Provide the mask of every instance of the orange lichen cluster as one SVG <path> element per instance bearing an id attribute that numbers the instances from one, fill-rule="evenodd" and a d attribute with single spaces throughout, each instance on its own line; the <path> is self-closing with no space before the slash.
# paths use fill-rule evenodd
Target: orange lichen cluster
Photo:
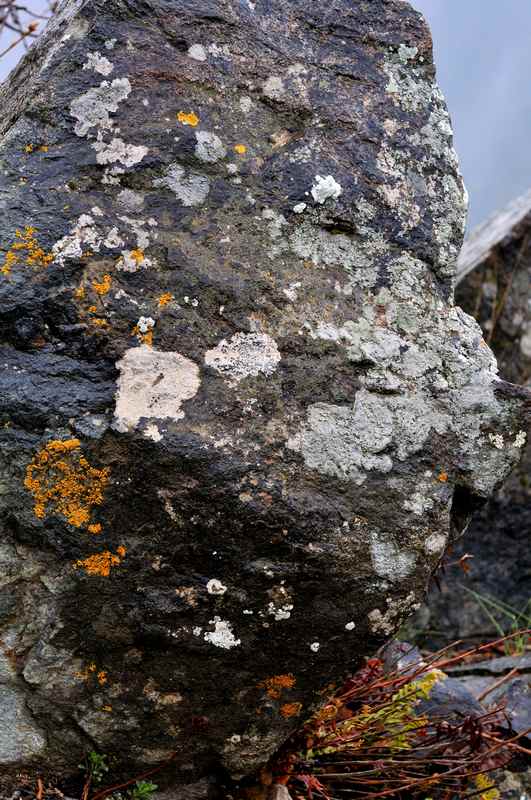
<path id="1" fill-rule="evenodd" d="M 169 304 L 174 298 L 174 296 L 170 293 L 168 292 L 163 294 L 158 298 L 157 303 L 159 308 L 162 308 Z"/>
<path id="2" fill-rule="evenodd" d="M 95 678 L 99 685 L 101 686 L 105 685 L 108 681 L 108 675 L 107 671 L 103 670 L 99 670 L 95 662 L 91 662 L 82 672 L 75 673 L 75 677 L 82 680 L 87 681 L 92 678 Z"/>
<path id="3" fill-rule="evenodd" d="M 283 704 L 280 708 L 280 715 L 286 719 L 295 716 L 299 715 L 302 708 L 302 704 L 297 702 L 293 703 L 287 703 Z"/>
<path id="4" fill-rule="evenodd" d="M 99 523 L 95 523 L 97 524 L 92 524 L 88 525 L 88 529 L 89 533 L 96 535 L 100 534 L 102 531 L 102 525 Z"/>
<path id="5" fill-rule="evenodd" d="M 236 144 L 234 147 L 234 151 L 239 154 L 242 155 L 246 153 L 247 149 L 247 147 L 243 144 Z"/>
<path id="6" fill-rule="evenodd" d="M 447 473 L 443 471 L 438 475 L 438 479 L 439 481 L 444 483 L 448 481 L 448 475 Z"/>
<path id="7" fill-rule="evenodd" d="M 112 278 L 110 274 L 105 274 L 99 283 L 95 280 L 91 283 L 94 289 L 98 295 L 103 296 L 107 294 L 110 291 L 112 283 Z"/>
<path id="8" fill-rule="evenodd" d="M 283 674 L 270 677 L 261 682 L 258 686 L 260 688 L 264 688 L 268 696 L 272 699 L 279 700 L 283 690 L 293 688 L 296 682 L 296 680 L 292 674 Z"/>
<path id="9" fill-rule="evenodd" d="M 144 262 L 145 258 L 145 254 L 143 250 L 137 248 L 137 249 L 130 251 L 130 256 L 136 263 L 139 268 Z"/>
<path id="10" fill-rule="evenodd" d="M 38 241 L 35 235 L 37 233 L 36 229 L 30 226 L 26 226 L 23 233 L 17 229 L 15 233 L 15 240 L 10 247 L 5 256 L 4 263 L 0 269 L 0 273 L 7 277 L 10 274 L 13 267 L 18 264 L 23 263 L 29 266 L 39 266 L 46 267 L 53 261 L 54 257 L 52 253 L 47 253 L 39 246 Z"/>
<path id="11" fill-rule="evenodd" d="M 192 127 L 197 127 L 200 121 L 199 117 L 193 112 L 189 112 L 187 113 L 182 111 L 177 114 L 178 121 L 184 125 L 188 125 Z"/>
<path id="12" fill-rule="evenodd" d="M 110 575 L 112 567 L 117 566 L 121 563 L 126 553 L 126 548 L 122 546 L 118 546 L 116 555 L 107 550 L 93 555 L 85 559 L 79 560 L 74 564 L 74 568 L 83 567 L 88 575 L 106 577 Z"/>
<path id="13" fill-rule="evenodd" d="M 30 143 L 25 146 L 24 150 L 26 154 L 30 154 L 36 151 L 41 152 L 47 153 L 49 150 L 49 146 L 47 145 L 42 145 L 37 147 L 32 143 Z"/>
<path id="14" fill-rule="evenodd" d="M 92 509 L 103 502 L 104 491 L 108 483 L 110 470 L 107 468 L 99 469 L 92 467 L 80 451 L 80 442 L 77 438 L 63 441 L 58 440 L 52 441 L 36 454 L 26 470 L 25 486 L 34 496 L 34 514 L 41 519 L 48 513 L 61 514 L 73 526 L 79 528 L 89 524 Z"/>

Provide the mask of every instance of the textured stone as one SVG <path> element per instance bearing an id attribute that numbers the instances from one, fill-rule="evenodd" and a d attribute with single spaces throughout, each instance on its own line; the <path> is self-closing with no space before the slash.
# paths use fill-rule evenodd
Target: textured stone
<path id="1" fill-rule="evenodd" d="M 465 221 L 465 198 L 443 98 L 434 81 L 430 34 L 419 14 L 400 1 L 300 0 L 65 0 L 48 31 L 0 90 L 3 112 L 0 130 L 2 233 L 6 257 L 0 280 L 0 327 L 6 362 L 1 393 L 0 512 L 3 539 L 36 566 L 27 577 L 22 556 L 9 579 L 15 603 L 0 623 L 29 710 L 48 741 L 38 764 L 63 775 L 76 767 L 84 751 L 96 748 L 140 765 L 159 763 L 176 752 L 177 781 L 187 786 L 217 775 L 244 776 L 261 766 L 319 700 L 320 692 L 382 643 L 420 602 L 430 574 L 445 548 L 520 457 L 526 395 L 496 376 L 496 363 L 476 323 L 452 303 L 453 279 Z M 279 674 L 290 678 L 280 698 L 267 692 L 267 679 Z"/>

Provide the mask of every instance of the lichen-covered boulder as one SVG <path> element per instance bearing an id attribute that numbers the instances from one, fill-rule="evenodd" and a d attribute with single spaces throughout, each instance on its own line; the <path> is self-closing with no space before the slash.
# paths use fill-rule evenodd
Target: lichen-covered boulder
<path id="1" fill-rule="evenodd" d="M 7 778 L 25 764 L 68 774 L 85 750 L 98 749 L 144 766 L 175 757 L 179 782 L 200 785 L 217 770 L 239 777 L 259 767 L 302 719 L 328 686 L 391 634 L 422 598 L 425 584 L 450 539 L 519 458 L 523 437 L 524 393 L 497 379 L 496 365 L 476 323 L 452 304 L 452 281 L 464 226 L 465 204 L 444 101 L 435 84 L 429 33 L 420 15 L 400 0 L 290 0 L 66 0 L 49 30 L 2 89 L 0 322 L 2 335 L 1 449 L 0 713 L 11 734 L 0 734 L 0 766 Z"/>

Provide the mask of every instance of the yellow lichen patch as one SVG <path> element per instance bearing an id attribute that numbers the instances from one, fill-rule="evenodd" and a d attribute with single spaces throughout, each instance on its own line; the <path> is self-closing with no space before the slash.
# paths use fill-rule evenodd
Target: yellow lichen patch
<path id="1" fill-rule="evenodd" d="M 264 688 L 271 699 L 279 699 L 283 690 L 293 688 L 296 682 L 296 680 L 292 674 L 283 674 L 270 677 L 261 682 L 258 686 L 260 688 Z"/>
<path id="2" fill-rule="evenodd" d="M 169 304 L 172 300 L 173 302 L 174 296 L 170 293 L 168 292 L 163 294 L 158 298 L 157 303 L 159 308 L 162 308 Z"/>
<path id="3" fill-rule="evenodd" d="M 82 567 L 87 574 L 93 576 L 109 577 L 112 567 L 117 566 L 121 563 L 126 552 L 125 548 L 121 546 L 117 548 L 117 554 L 115 555 L 108 551 L 101 552 L 75 562 L 74 568 Z"/>
<path id="4" fill-rule="evenodd" d="M 101 710 L 104 712 L 109 713 L 111 713 L 113 709 L 111 705 L 104 705 Z"/>
<path id="5" fill-rule="evenodd" d="M 34 150 L 34 145 L 30 143 L 26 145 L 24 149 L 27 154 L 31 154 Z"/>
<path id="6" fill-rule="evenodd" d="M 474 782 L 478 790 L 477 794 L 481 792 L 480 796 L 481 800 L 498 800 L 500 796 L 498 789 L 495 786 L 492 779 L 485 774 L 479 774 L 474 777 Z"/>
<path id="7" fill-rule="evenodd" d="M 103 296 L 107 294 L 110 290 L 112 283 L 112 279 L 109 274 L 105 274 L 100 283 L 96 280 L 92 281 L 92 286 L 98 295 Z"/>
<path id="8" fill-rule="evenodd" d="M 52 253 L 46 253 L 39 245 L 36 236 L 37 230 L 31 226 L 26 226 L 23 232 L 16 230 L 15 235 L 15 240 L 11 245 L 4 258 L 4 263 L 0 269 L 1 274 L 8 276 L 15 265 L 23 263 L 29 266 L 37 267 L 39 266 L 46 267 L 53 261 L 54 257 Z"/>
<path id="9" fill-rule="evenodd" d="M 100 534 L 102 531 L 102 525 L 98 523 L 94 524 L 92 524 L 88 525 L 88 531 L 93 534 L 96 535 Z"/>
<path id="10" fill-rule="evenodd" d="M 40 152 L 47 153 L 49 150 L 49 146 L 47 145 L 42 145 L 39 149 Z"/>
<path id="11" fill-rule="evenodd" d="M 109 323 L 105 319 L 101 318 L 93 318 L 90 320 L 92 324 L 98 327 L 107 327 Z"/>
<path id="12" fill-rule="evenodd" d="M 199 117 L 193 112 L 186 112 L 180 111 L 177 115 L 178 121 L 184 125 L 188 125 L 192 127 L 196 127 L 200 121 Z"/>
<path id="13" fill-rule="evenodd" d="M 285 719 L 299 715 L 302 708 L 302 703 L 284 703 L 280 708 L 280 713 Z"/>
<path id="14" fill-rule="evenodd" d="M 63 440 L 52 441 L 36 454 L 26 470 L 25 487 L 34 495 L 34 514 L 41 519 L 48 513 L 64 516 L 69 524 L 79 528 L 89 524 L 92 509 L 103 502 L 104 491 L 108 483 L 110 469 L 98 469 L 91 466 L 81 452 L 79 439 Z"/>
<path id="15" fill-rule="evenodd" d="M 234 147 L 234 151 L 240 155 L 244 155 L 247 151 L 247 147 L 243 144 L 236 144 Z"/>
<path id="16" fill-rule="evenodd" d="M 86 290 L 82 285 L 75 290 L 74 291 L 74 295 L 75 299 L 81 300 L 85 298 L 86 294 Z"/>

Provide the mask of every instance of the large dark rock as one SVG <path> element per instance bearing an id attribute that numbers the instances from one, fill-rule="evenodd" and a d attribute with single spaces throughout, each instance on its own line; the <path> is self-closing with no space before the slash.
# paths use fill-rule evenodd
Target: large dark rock
<path id="1" fill-rule="evenodd" d="M 3 357 L 0 508 L 2 522 L 0 756 L 5 781 L 27 764 L 60 774 L 75 768 L 85 750 L 97 749 L 144 767 L 173 755 L 181 784 L 207 786 L 218 769 L 239 777 L 259 767 L 319 699 L 319 692 L 379 645 L 417 605 L 445 547 L 518 460 L 523 439 L 525 393 L 497 379 L 495 362 L 476 323 L 453 304 L 452 283 L 464 226 L 465 204 L 444 101 L 435 84 L 430 35 L 420 15 L 400 0 L 313 0 L 70 0 L 1 91 L 2 230 L 5 258 L 0 284 Z"/>

